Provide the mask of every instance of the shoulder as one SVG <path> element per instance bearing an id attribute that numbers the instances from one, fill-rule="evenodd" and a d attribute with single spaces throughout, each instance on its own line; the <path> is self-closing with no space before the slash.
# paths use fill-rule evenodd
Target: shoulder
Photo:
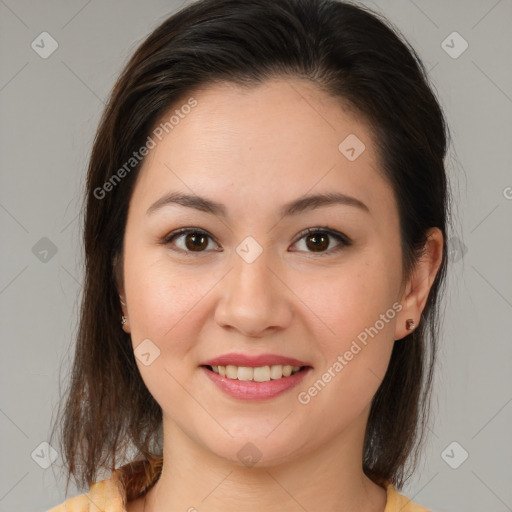
<path id="1" fill-rule="evenodd" d="M 92 484 L 88 493 L 75 496 L 46 511 L 47 512 L 126 512 L 126 497 L 122 487 L 118 480 L 116 472 L 109 478 Z"/>
<path id="2" fill-rule="evenodd" d="M 159 476 L 163 466 L 163 455 L 153 455 L 149 459 L 133 461 L 113 470 L 110 478 L 102 480 L 91 485 L 89 492 L 69 499 L 46 512 L 126 512 L 129 505 L 134 505 L 134 500 L 145 494 Z"/>
<path id="3" fill-rule="evenodd" d="M 430 510 L 420 505 L 413 502 L 408 498 L 398 492 L 392 483 L 388 483 L 386 488 L 387 492 L 387 500 L 386 507 L 384 512 L 431 512 Z"/>

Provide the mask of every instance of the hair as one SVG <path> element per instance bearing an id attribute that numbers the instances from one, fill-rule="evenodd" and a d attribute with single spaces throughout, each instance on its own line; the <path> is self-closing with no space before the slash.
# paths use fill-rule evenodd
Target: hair
<path id="1" fill-rule="evenodd" d="M 376 483 L 392 482 L 399 490 L 416 469 L 430 416 L 430 405 L 440 323 L 439 302 L 444 285 L 448 253 L 446 230 L 449 217 L 449 192 L 444 163 L 449 135 L 448 127 L 421 60 L 405 38 L 385 18 L 365 7 L 334 0 L 201 0 L 188 5 L 163 21 L 140 45 L 128 61 L 113 88 L 96 133 L 89 162 L 83 211 L 85 274 L 75 352 L 64 409 L 60 408 L 54 428 L 60 427 L 61 453 L 67 473 L 66 495 L 71 475 L 81 489 L 94 483 L 100 467 L 112 471 L 132 448 L 132 467 L 138 467 L 145 477 L 138 480 L 122 470 L 128 501 L 142 495 L 158 480 L 162 465 L 162 410 L 144 384 L 136 364 L 130 337 L 120 326 L 121 309 L 117 281 L 122 272 L 122 250 L 129 203 L 143 158 L 101 199 L 97 193 L 147 140 L 154 127 L 177 105 L 196 90 L 218 83 L 230 83 L 249 89 L 271 79 L 302 78 L 350 108 L 371 127 L 383 176 L 391 185 L 398 210 L 404 283 L 424 251 L 429 228 L 438 227 L 444 238 L 442 259 L 417 328 L 394 344 L 388 369 L 372 401 L 364 442 L 363 472 Z"/>

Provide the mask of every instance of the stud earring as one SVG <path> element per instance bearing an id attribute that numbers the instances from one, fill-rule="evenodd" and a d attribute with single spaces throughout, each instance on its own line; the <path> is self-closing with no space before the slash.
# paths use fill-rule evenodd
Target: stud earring
<path id="1" fill-rule="evenodd" d="M 125 325 L 127 321 L 127 317 L 123 315 L 121 318 L 121 324 L 124 325 Z"/>
<path id="2" fill-rule="evenodd" d="M 406 329 L 409 330 L 414 330 L 415 328 L 415 324 L 414 319 L 407 319 L 406 322 Z"/>

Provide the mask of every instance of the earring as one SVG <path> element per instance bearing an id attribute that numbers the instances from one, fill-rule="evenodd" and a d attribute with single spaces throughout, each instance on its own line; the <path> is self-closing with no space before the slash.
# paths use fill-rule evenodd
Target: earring
<path id="1" fill-rule="evenodd" d="M 124 315 L 122 315 L 121 319 L 121 323 L 123 326 L 125 325 L 127 321 L 127 317 Z M 126 307 L 126 303 L 122 300 L 121 296 L 119 296 L 121 304 Z"/>
<path id="2" fill-rule="evenodd" d="M 406 322 L 406 329 L 409 330 L 414 330 L 415 328 L 415 324 L 414 319 L 407 319 Z"/>

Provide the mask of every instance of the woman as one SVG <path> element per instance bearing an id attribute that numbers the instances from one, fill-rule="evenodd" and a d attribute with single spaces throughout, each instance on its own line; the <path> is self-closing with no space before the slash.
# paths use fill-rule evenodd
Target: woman
<path id="1" fill-rule="evenodd" d="M 439 327 L 438 308 L 447 266 L 448 186 L 443 163 L 448 138 L 444 118 L 416 52 L 375 14 L 358 6 L 331 0 L 203 0 L 187 6 L 160 25 L 138 48 L 116 83 L 97 132 L 88 171 L 84 234 L 86 271 L 81 318 L 72 377 L 61 419 L 61 450 L 68 474 L 90 492 L 66 501 L 50 511 L 94 510 L 140 512 L 187 510 L 323 510 L 377 512 L 428 510 L 397 492 L 415 468 L 429 420 L 429 404 Z M 98 479 L 99 470 L 113 471 L 109 478 Z"/>

